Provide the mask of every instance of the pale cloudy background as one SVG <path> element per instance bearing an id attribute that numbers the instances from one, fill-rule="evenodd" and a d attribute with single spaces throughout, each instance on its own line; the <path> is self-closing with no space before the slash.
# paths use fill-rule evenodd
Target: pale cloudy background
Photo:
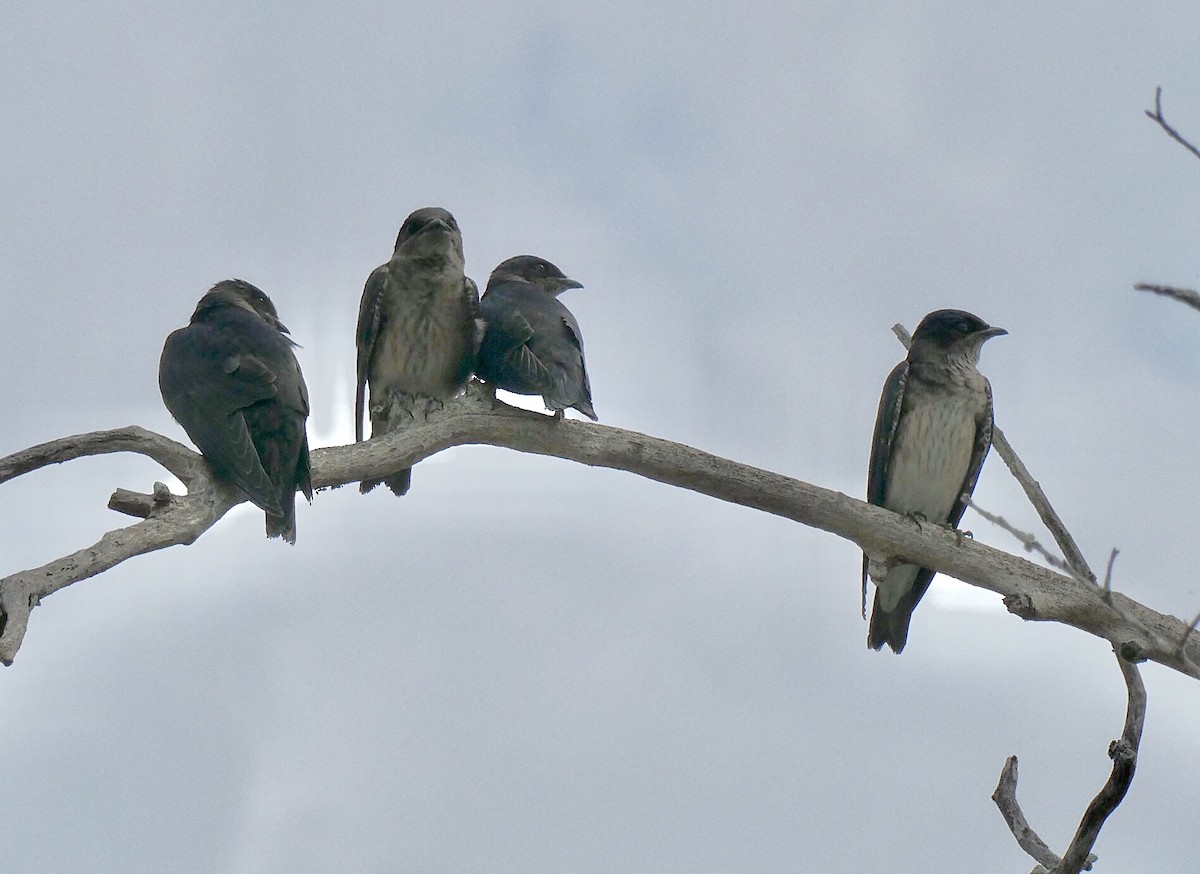
<path id="1" fill-rule="evenodd" d="M 314 443 L 348 439 L 354 320 L 362 284 L 413 207 L 447 206 L 464 227 L 469 273 L 480 282 L 502 257 L 534 251 L 587 284 L 566 299 L 585 329 L 597 409 L 605 423 L 638 429 L 860 496 L 878 390 L 902 351 L 888 328 L 945 305 L 966 308 L 1011 331 L 984 353 L 1001 423 L 1099 568 L 1117 545 L 1116 586 L 1153 606 L 1191 617 L 1200 607 L 1194 564 L 1199 316 L 1130 290 L 1136 280 L 1200 284 L 1196 215 L 1200 165 L 1141 115 L 1163 84 L 1168 117 L 1200 141 L 1200 14 L 1194 2 L 592 4 L 39 3 L 9 0 L 0 12 L 0 343 L 6 363 L 0 454 L 71 433 L 135 423 L 184 439 L 160 403 L 155 374 L 162 341 L 216 279 L 242 276 L 271 294 L 298 341 L 313 400 Z M 1123 721 L 1124 687 L 1105 643 L 1059 627 L 1020 623 L 988 595 L 939 577 L 901 658 L 868 652 L 858 608 L 859 552 L 832 536 L 626 475 L 473 447 L 419 464 L 407 499 L 340 489 L 300 509 L 297 547 L 264 540 L 260 512 L 236 511 L 194 545 L 140 558 L 52 597 L 37 611 L 15 667 L 0 671 L 0 857 L 7 872 L 453 872 L 1028 871 L 989 798 L 1006 755 L 1021 755 L 1021 801 L 1040 834 L 1061 851 L 1110 766 L 1104 751 Z M 1195 871 L 1200 686 L 1148 665 L 1150 708 L 1136 783 L 1097 845 L 1103 871 Z M 114 486 L 147 489 L 162 471 L 136 457 L 79 461 L 0 489 L 0 571 L 35 566 L 127 521 L 103 508 Z M 1035 518 L 995 456 L 976 491 L 982 504 L 1030 528 Z M 969 513 L 965 522 L 982 540 L 1014 550 L 1015 543 Z"/>

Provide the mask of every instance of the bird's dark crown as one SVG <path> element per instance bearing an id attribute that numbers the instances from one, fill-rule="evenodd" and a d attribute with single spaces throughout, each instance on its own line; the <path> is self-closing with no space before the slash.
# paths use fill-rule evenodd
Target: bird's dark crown
<path id="1" fill-rule="evenodd" d="M 1001 329 L 992 327 L 976 316 L 966 311 L 951 309 L 933 311 L 924 317 L 912 335 L 913 342 L 932 343 L 942 346 L 949 346 L 960 342 L 966 338 L 982 334 L 984 339 L 1008 332 Z"/>
<path id="2" fill-rule="evenodd" d="M 201 299 L 193 315 L 193 320 L 223 306 L 236 306 L 252 311 L 281 332 L 288 333 L 287 329 L 279 320 L 276 308 L 270 298 L 262 291 L 248 282 L 238 279 L 218 281 Z"/>
<path id="3" fill-rule="evenodd" d="M 404 243 L 425 231 L 437 226 L 435 223 L 440 222 L 456 235 L 461 233 L 457 222 L 453 215 L 446 209 L 438 207 L 426 207 L 414 211 L 406 218 L 399 231 L 394 249 L 398 251 Z"/>
<path id="4" fill-rule="evenodd" d="M 571 288 L 581 288 L 582 284 L 569 278 L 555 265 L 539 256 L 529 255 L 522 255 L 510 258 L 504 261 L 493 270 L 488 281 L 488 286 L 505 281 L 528 282 L 554 295 Z"/>

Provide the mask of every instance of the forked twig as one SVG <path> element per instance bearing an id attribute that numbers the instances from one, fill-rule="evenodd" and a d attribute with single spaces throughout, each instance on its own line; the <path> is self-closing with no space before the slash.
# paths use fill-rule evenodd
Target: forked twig
<path id="1" fill-rule="evenodd" d="M 1075 874 L 1091 868 L 1097 857 L 1091 851 L 1107 818 L 1120 804 L 1132 783 L 1143 729 L 1146 707 L 1146 692 L 1137 667 L 1114 651 L 1127 688 L 1127 712 L 1121 737 L 1110 744 L 1108 754 L 1114 763 L 1109 779 L 1087 808 L 1066 853 L 1060 859 L 1029 825 L 1016 799 L 1017 757 L 1011 755 L 1004 766 L 996 789 L 992 797 L 1019 845 L 1044 868 L 1056 874 Z"/>
<path id="2" fill-rule="evenodd" d="M 1172 138 L 1189 150 L 1195 157 L 1200 158 L 1200 149 L 1193 145 L 1165 120 L 1162 111 L 1162 89 L 1160 85 L 1156 88 L 1155 103 L 1155 108 L 1153 112 L 1146 110 L 1145 115 L 1155 122 Z"/>

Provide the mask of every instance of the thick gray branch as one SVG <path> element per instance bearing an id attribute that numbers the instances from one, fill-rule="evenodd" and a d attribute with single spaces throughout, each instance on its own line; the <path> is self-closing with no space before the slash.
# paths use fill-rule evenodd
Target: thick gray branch
<path id="1" fill-rule="evenodd" d="M 243 498 L 231 487 L 214 481 L 201 455 L 174 441 L 138 426 L 88 433 L 43 443 L 0 459 L 0 483 L 52 464 L 89 456 L 130 451 L 148 456 L 175 474 L 189 487 L 188 497 L 173 497 L 160 482 L 152 497 L 118 489 L 110 500 L 109 507 L 143 517 L 144 521 L 106 533 L 97 543 L 33 569 L 12 574 L 0 580 L 0 662 L 11 664 L 25 636 L 30 612 L 42 598 L 76 582 L 99 574 L 128 559 L 169 546 L 192 543 Z"/>
<path id="2" fill-rule="evenodd" d="M 180 443 L 138 426 L 129 426 L 124 428 L 81 434 L 42 443 L 0 459 L 0 483 L 40 468 L 84 457 L 121 452 L 132 452 L 145 455 L 158 463 L 189 485 L 194 478 L 206 469 L 199 455 Z"/>
<path id="3" fill-rule="evenodd" d="M 1110 641 L 1132 657 L 1151 659 L 1200 680 L 1200 636 L 1192 635 L 1181 648 L 1188 627 L 1180 619 L 1154 611 L 1114 591 L 1108 604 L 1099 588 L 1019 558 L 933 526 L 919 526 L 904 517 L 837 492 L 706 453 L 681 444 L 622 429 L 548 417 L 468 396 L 452 403 L 428 421 L 362 444 L 316 450 L 313 454 L 313 483 L 320 489 L 380 476 L 455 445 L 487 444 L 621 470 L 825 530 L 852 541 L 869 553 L 901 557 L 1002 595 L 1010 611 L 1025 619 L 1065 623 Z M 39 568 L 0 579 L 0 603 L 8 618 L 0 638 L 0 660 L 10 663 L 19 646 L 29 607 L 47 594 L 101 572 L 130 557 L 178 543 L 191 543 L 240 499 L 227 486 L 212 486 L 204 465 L 198 465 L 188 496 L 174 497 L 143 522 L 107 534 L 99 543 Z"/>

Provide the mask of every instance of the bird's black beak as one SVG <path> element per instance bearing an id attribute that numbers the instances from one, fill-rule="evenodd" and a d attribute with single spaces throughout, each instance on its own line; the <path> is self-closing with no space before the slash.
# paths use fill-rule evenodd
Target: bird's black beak
<path id="1" fill-rule="evenodd" d="M 981 343 L 989 339 L 1000 336 L 1006 335 L 1009 333 L 1006 329 L 999 327 L 989 327 L 979 332 L 978 335 L 981 339 Z"/>
<path id="2" fill-rule="evenodd" d="M 559 280 L 559 286 L 562 291 L 573 289 L 581 289 L 584 287 L 582 283 L 567 277 L 565 277 Z"/>

